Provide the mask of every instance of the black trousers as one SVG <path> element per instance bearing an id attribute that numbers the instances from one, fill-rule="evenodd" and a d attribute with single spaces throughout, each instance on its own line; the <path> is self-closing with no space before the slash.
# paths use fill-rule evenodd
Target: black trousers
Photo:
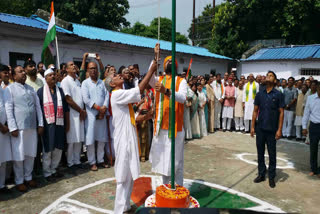
<path id="1" fill-rule="evenodd" d="M 266 172 L 265 157 L 264 158 L 265 152 L 265 145 L 267 145 L 267 148 L 269 156 L 269 164 L 268 173 L 269 179 L 274 179 L 276 175 L 276 141 L 275 136 L 276 132 L 262 130 L 262 129 L 257 127 L 256 130 L 256 144 L 258 156 L 258 172 L 260 176 L 265 176 Z"/>
<path id="2" fill-rule="evenodd" d="M 310 159 L 311 171 L 315 173 L 316 174 L 318 174 L 318 146 L 320 139 L 320 123 L 317 123 L 317 124 L 310 121 L 309 131 L 310 141 Z"/>

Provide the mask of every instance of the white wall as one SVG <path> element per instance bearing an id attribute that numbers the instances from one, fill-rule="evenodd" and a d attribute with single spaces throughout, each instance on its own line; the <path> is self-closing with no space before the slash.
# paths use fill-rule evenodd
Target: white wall
<path id="1" fill-rule="evenodd" d="M 60 61 L 60 63 L 76 60 L 81 62 L 83 53 L 87 52 L 92 53 L 99 53 L 104 64 L 105 65 L 109 64 L 114 65 L 117 69 L 123 65 L 127 66 L 131 64 L 139 64 L 141 74 L 146 72 L 153 57 L 153 49 L 149 48 L 145 48 L 123 45 L 114 43 L 95 40 L 91 40 L 63 34 L 58 34 Z M 0 23 L 1 30 L 0 33 L 0 62 L 4 64 L 9 64 L 9 52 L 29 53 L 33 54 L 33 60 L 38 63 L 41 59 L 41 55 L 42 47 L 46 31 L 37 29 L 14 25 Z M 214 69 L 219 73 L 227 72 L 229 60 L 220 60 L 212 58 L 180 53 L 177 53 L 176 57 L 178 61 L 178 72 L 181 73 L 183 69 L 188 67 L 191 57 L 193 58 L 192 71 L 192 75 L 202 75 L 209 74 L 212 69 Z M 162 51 L 161 54 L 162 62 L 165 57 L 171 53 L 167 51 Z M 163 69 L 161 64 L 160 70 L 162 71 Z"/>
<path id="2" fill-rule="evenodd" d="M 239 63 L 238 69 L 240 74 L 247 76 L 251 73 L 255 76 L 259 74 L 262 75 L 266 75 L 269 69 L 270 70 L 274 71 L 277 75 L 278 79 L 283 78 L 287 79 L 292 76 L 297 79 L 297 78 L 306 77 L 306 78 L 310 76 L 301 76 L 300 73 L 300 69 L 303 68 L 320 68 L 320 61 L 254 61 L 246 62 L 244 61 Z M 312 76 L 316 79 L 320 80 L 320 76 Z"/>

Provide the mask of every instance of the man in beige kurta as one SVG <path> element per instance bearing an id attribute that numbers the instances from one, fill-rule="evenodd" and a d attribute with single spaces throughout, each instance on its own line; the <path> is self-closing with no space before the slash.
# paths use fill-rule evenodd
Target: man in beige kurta
<path id="1" fill-rule="evenodd" d="M 215 102 L 214 91 L 211 85 L 211 84 L 213 81 L 213 77 L 210 77 L 209 81 L 206 86 L 208 102 L 208 120 L 208 131 L 211 133 L 215 132 L 214 131 L 214 106 Z"/>
<path id="2" fill-rule="evenodd" d="M 236 93 L 235 113 L 234 118 L 235 116 L 235 125 L 236 131 L 244 131 L 244 121 L 243 123 L 244 116 L 243 103 L 242 105 L 243 97 L 243 88 L 244 82 L 240 80 L 238 88 L 236 88 L 237 92 Z"/>

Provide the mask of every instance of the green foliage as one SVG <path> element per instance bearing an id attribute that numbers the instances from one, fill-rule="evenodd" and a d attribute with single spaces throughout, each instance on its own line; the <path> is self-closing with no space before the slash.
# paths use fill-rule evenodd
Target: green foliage
<path id="1" fill-rule="evenodd" d="M 151 21 L 150 26 L 145 25 L 139 22 L 137 22 L 131 27 L 125 28 L 121 30 L 121 32 L 135 35 L 147 37 L 157 39 L 158 37 L 158 18 L 156 18 Z M 172 33 L 171 34 L 172 26 L 172 22 L 170 19 L 161 17 L 160 20 L 160 40 L 171 41 Z M 188 44 L 188 40 L 187 37 L 177 32 L 176 35 L 176 42 L 184 44 Z"/>
<path id="2" fill-rule="evenodd" d="M 112 30 L 120 30 L 121 28 L 129 26 L 131 24 L 123 17 L 128 13 L 129 5 L 128 0 L 110 0 L 106 1 L 94 0 L 55 0 L 54 4 L 56 16 L 66 21 L 72 22 L 104 28 Z M 3 0 L 5 1 L 0 1 L 0 12 L 8 13 L 13 14 L 24 16 L 29 16 L 35 13 L 38 8 L 50 11 L 50 1 L 38 0 L 13 0 L 7 1 Z"/>
<path id="3" fill-rule="evenodd" d="M 228 0 L 219 6 L 214 19 L 215 24 L 212 32 L 212 39 L 209 43 L 209 50 L 213 52 L 235 58 L 240 58 L 242 54 L 249 48 L 249 43 L 255 40 L 266 39 L 285 39 L 287 44 L 311 44 L 320 42 L 320 27 L 319 23 L 320 17 L 320 0 L 267 0 L 263 1 L 255 0 Z"/>
<path id="4" fill-rule="evenodd" d="M 200 16 L 196 17 L 195 26 L 195 31 L 194 40 L 195 38 L 194 45 L 196 46 L 207 47 L 209 41 L 212 36 L 213 22 L 212 18 L 213 14 L 213 8 L 210 4 L 206 6 L 205 7 Z M 189 29 L 188 30 L 188 36 L 190 40 L 193 40 L 193 23 L 191 23 L 191 25 Z M 220 5 L 219 5 L 215 7 L 215 12 L 217 12 Z"/>

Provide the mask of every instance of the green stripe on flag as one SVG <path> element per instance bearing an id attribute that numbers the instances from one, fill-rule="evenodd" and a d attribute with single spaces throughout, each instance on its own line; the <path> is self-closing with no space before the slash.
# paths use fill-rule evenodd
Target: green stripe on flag
<path id="1" fill-rule="evenodd" d="M 43 46 L 42 51 L 41 59 L 43 63 L 44 63 L 47 68 L 49 64 L 53 64 L 54 63 L 53 56 L 49 48 L 50 43 L 53 42 L 56 36 L 56 26 L 54 25 L 47 33 L 45 38 Z"/>

